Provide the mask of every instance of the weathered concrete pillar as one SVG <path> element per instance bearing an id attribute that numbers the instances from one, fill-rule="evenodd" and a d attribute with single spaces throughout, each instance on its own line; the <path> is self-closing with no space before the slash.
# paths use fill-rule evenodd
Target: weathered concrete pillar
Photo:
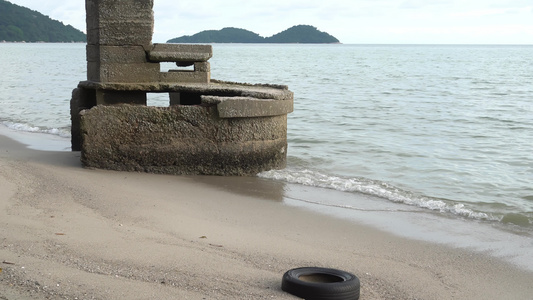
<path id="1" fill-rule="evenodd" d="M 88 167 L 126 171 L 141 171 L 154 173 L 177 174 L 232 175 L 254 175 L 265 170 L 285 168 L 286 154 L 287 148 L 286 131 L 287 115 L 283 115 L 251 118 L 231 118 L 225 119 L 217 118 L 217 106 L 200 106 L 180 105 L 168 107 L 146 107 L 131 105 L 116 105 L 112 106 L 97 106 L 90 110 L 82 111 L 81 130 L 84 137 L 81 161 Z"/>
<path id="2" fill-rule="evenodd" d="M 87 81 L 82 81 L 73 92 L 71 103 L 72 135 L 72 150 L 81 150 L 81 159 L 84 166 L 106 169 L 174 174 L 250 175 L 266 170 L 284 168 L 286 161 L 287 139 L 287 114 L 293 111 L 293 94 L 286 86 L 241 84 L 211 80 L 209 60 L 212 56 L 212 47 L 208 45 L 152 44 L 151 40 L 154 27 L 153 0 L 86 0 L 87 20 Z M 146 107 L 147 95 L 149 93 L 169 93 L 170 107 Z M 175 62 L 178 67 L 193 66 L 194 70 L 182 69 L 160 72 L 160 62 Z"/>
<path id="3" fill-rule="evenodd" d="M 152 38 L 154 22 L 153 11 L 153 0 L 86 0 L 87 24 L 87 60 L 88 66 L 87 79 L 91 81 L 104 82 L 136 83 L 145 82 L 155 82 L 159 80 L 160 66 L 158 62 L 148 62 L 146 51 L 152 47 Z"/>
<path id="4" fill-rule="evenodd" d="M 87 45 L 94 45 L 117 46 L 138 45 L 150 47 L 152 38 L 154 22 L 153 10 L 153 0 L 86 0 Z"/>

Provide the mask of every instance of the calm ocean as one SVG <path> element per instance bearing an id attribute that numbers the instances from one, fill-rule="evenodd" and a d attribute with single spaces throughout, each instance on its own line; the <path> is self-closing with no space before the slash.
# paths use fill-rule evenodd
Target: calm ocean
<path id="1" fill-rule="evenodd" d="M 238 82 L 286 84 L 295 94 L 295 111 L 289 117 L 289 138 L 288 166 L 285 170 L 264 172 L 259 176 L 293 183 L 377 196 L 385 200 L 423 208 L 450 217 L 505 226 L 513 231 L 529 235 L 533 230 L 533 46 L 373 45 L 271 45 L 215 44 L 211 61 L 212 78 Z M 66 149 L 69 145 L 70 127 L 69 102 L 72 89 L 86 77 L 85 44 L 0 44 L 0 123 L 15 130 L 38 132 L 64 137 Z M 168 101 L 159 94 L 149 97 L 149 105 L 168 105 Z M 350 203 L 337 203 L 348 207 Z"/>

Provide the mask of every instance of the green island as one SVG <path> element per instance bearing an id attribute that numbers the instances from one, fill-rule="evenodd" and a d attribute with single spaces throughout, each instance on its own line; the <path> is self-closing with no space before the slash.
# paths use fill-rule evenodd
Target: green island
<path id="1" fill-rule="evenodd" d="M 340 43 L 338 39 L 327 33 L 320 31 L 315 27 L 308 25 L 298 25 L 269 37 L 262 37 L 256 33 L 244 29 L 229 27 L 218 30 L 208 30 L 197 33 L 191 36 L 184 36 L 168 40 L 167 43 L 297 43 L 320 44 L 327 44 Z"/>
<path id="2" fill-rule="evenodd" d="M 69 25 L 65 25 L 61 22 L 52 19 L 36 11 L 20 6 L 16 5 L 4 0 L 0 0 L 0 42 L 48 42 L 52 43 L 71 42 L 86 42 L 86 35 L 81 31 Z"/>

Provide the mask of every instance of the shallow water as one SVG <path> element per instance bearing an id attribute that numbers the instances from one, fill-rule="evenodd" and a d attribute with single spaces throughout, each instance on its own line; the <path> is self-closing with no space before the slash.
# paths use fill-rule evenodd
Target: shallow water
<path id="1" fill-rule="evenodd" d="M 531 232 L 533 224 L 533 109 L 533 46 L 523 46 L 293 45 L 264 45 L 216 44 L 211 62 L 212 78 L 240 82 L 287 84 L 295 94 L 295 111 L 289 117 L 288 169 L 261 173 L 260 177 L 354 193 L 362 193 L 459 218 L 509 224 L 519 232 Z M 0 104 L 0 123 L 20 131 L 44 132 L 63 137 L 68 144 L 70 122 L 69 109 L 70 93 L 79 81 L 85 79 L 85 44 L 0 44 Z M 168 105 L 168 100 L 159 95 L 149 97 L 149 105 Z"/>

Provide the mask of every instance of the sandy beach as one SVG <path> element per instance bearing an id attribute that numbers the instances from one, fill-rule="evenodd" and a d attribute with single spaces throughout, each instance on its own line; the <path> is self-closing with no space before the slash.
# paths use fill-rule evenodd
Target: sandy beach
<path id="1" fill-rule="evenodd" d="M 78 152 L 33 150 L 5 136 L 0 135 L 0 278 L 0 299 L 298 299 L 280 290 L 281 277 L 288 269 L 305 266 L 318 266 L 342 269 L 356 274 L 361 282 L 361 299 L 530 299 L 533 292 L 533 273 L 491 256 L 476 252 L 396 236 L 352 220 L 337 218 L 288 204 L 284 201 L 287 188 L 283 183 L 254 177 L 173 176 L 85 169 L 81 167 Z"/>

